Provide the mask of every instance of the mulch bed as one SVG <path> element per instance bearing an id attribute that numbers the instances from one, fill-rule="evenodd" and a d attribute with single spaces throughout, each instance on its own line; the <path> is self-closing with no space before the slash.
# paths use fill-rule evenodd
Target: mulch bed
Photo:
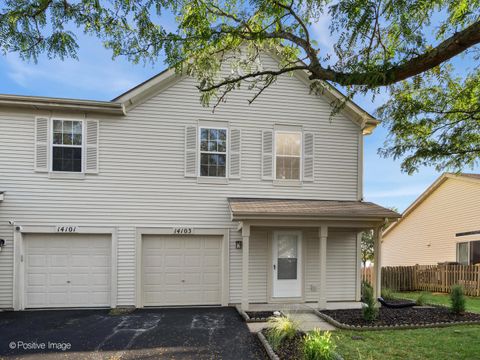
<path id="1" fill-rule="evenodd" d="M 246 313 L 252 321 L 253 320 L 266 320 L 270 317 L 272 317 L 274 312 L 272 311 L 246 311 Z"/>
<path id="2" fill-rule="evenodd" d="M 439 306 L 430 306 L 426 307 L 417 307 L 396 309 L 381 307 L 377 318 L 374 322 L 369 322 L 363 319 L 362 309 L 328 310 L 322 310 L 321 313 L 329 316 L 340 323 L 353 326 L 389 326 L 412 325 L 424 325 L 440 323 L 450 323 L 472 321 L 480 321 L 480 314 L 466 312 L 460 315 L 453 314 L 448 308 Z"/>
<path id="3" fill-rule="evenodd" d="M 302 345 L 303 338 L 305 334 L 299 330 L 294 338 L 282 342 L 280 346 L 275 350 L 274 350 L 276 354 L 280 360 L 285 360 L 300 359 L 303 357 L 301 344 Z M 263 329 L 262 332 L 264 336 L 268 339 L 267 334 L 267 329 Z"/>

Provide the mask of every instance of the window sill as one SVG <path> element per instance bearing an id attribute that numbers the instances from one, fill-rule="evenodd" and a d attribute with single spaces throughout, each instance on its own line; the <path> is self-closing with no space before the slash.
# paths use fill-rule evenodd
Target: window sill
<path id="1" fill-rule="evenodd" d="M 303 185 L 302 181 L 296 180 L 280 180 L 276 179 L 278 180 L 273 180 L 273 185 L 277 186 L 288 187 L 300 187 Z"/>
<path id="2" fill-rule="evenodd" d="M 197 177 L 197 183 L 202 184 L 224 184 L 228 184 L 228 179 L 223 177 L 211 177 L 199 176 L 201 177 Z"/>
<path id="3" fill-rule="evenodd" d="M 49 172 L 49 179 L 64 179 L 81 180 L 85 179 L 85 173 L 67 172 Z"/>

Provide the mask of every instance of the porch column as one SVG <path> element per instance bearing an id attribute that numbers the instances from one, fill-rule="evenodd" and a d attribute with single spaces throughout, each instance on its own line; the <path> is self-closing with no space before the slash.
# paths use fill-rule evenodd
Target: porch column
<path id="1" fill-rule="evenodd" d="M 381 297 L 381 251 L 382 231 L 382 227 L 378 227 L 374 229 L 374 285 L 373 283 L 374 290 L 374 294 L 375 298 Z"/>
<path id="2" fill-rule="evenodd" d="M 248 282 L 249 276 L 249 245 L 250 229 L 250 225 L 244 223 L 242 229 L 242 293 L 241 306 L 244 311 L 248 310 L 249 304 L 249 280 Z"/>
<path id="3" fill-rule="evenodd" d="M 325 309 L 327 304 L 327 246 L 328 228 L 325 224 L 319 227 L 319 280 L 318 291 L 319 295 L 318 302 L 318 308 Z"/>

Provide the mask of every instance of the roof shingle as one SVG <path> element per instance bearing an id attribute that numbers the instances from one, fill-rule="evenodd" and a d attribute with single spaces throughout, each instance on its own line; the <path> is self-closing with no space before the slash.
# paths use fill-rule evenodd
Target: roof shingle
<path id="1" fill-rule="evenodd" d="M 371 202 L 353 201 L 310 200 L 290 199 L 241 198 L 228 198 L 229 203 L 233 218 L 240 219 L 243 217 L 262 216 L 281 217 L 289 216 L 298 218 L 303 217 L 342 218 L 398 218 L 402 216 L 394 211 L 382 207 Z"/>

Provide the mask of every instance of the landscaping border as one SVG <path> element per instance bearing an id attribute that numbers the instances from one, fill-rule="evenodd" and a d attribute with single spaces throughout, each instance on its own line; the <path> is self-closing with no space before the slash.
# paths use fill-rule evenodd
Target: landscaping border
<path id="1" fill-rule="evenodd" d="M 266 352 L 270 359 L 271 360 L 280 360 L 279 356 L 277 355 L 262 332 L 263 331 L 260 331 L 256 333 L 260 341 L 264 347 Z M 344 360 L 344 358 L 339 354 L 335 352 L 333 353 L 334 359 L 335 360 Z"/>
<path id="2" fill-rule="evenodd" d="M 314 313 L 318 316 L 332 325 L 340 329 L 349 330 L 361 331 L 384 330 L 394 330 L 417 329 L 428 328 L 445 327 L 463 325 L 480 325 L 480 320 L 472 321 L 466 321 L 444 322 L 424 324 L 414 324 L 392 325 L 365 326 L 350 325 L 342 323 L 316 309 L 313 309 Z"/>
<path id="3" fill-rule="evenodd" d="M 270 360 L 280 360 L 278 355 L 275 353 L 273 349 L 268 342 L 266 338 L 263 334 L 262 331 L 257 332 L 257 334 L 260 341 L 264 347 L 267 354 L 269 356 Z"/>
<path id="4" fill-rule="evenodd" d="M 235 306 L 239 314 L 241 315 L 245 322 L 250 323 L 259 323 L 266 322 L 269 320 L 266 318 L 250 318 L 250 316 L 241 308 L 242 307 L 238 305 L 236 306 Z M 282 317 L 285 314 L 281 311 L 279 311 Z"/>

